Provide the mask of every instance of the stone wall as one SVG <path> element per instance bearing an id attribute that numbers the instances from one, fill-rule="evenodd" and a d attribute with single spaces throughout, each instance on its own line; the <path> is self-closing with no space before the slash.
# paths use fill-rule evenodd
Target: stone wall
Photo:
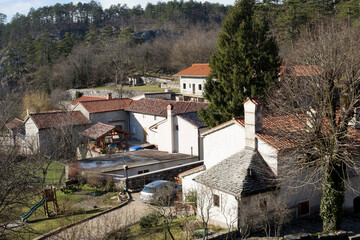
<path id="1" fill-rule="evenodd" d="M 112 97 L 115 98 L 131 98 L 139 95 L 144 94 L 144 92 L 136 91 L 120 91 L 116 90 L 100 89 L 69 89 L 67 91 L 71 97 L 71 99 L 75 99 L 75 96 L 76 92 L 80 92 L 84 94 L 85 95 L 89 96 L 106 97 L 107 93 L 112 93 Z"/>

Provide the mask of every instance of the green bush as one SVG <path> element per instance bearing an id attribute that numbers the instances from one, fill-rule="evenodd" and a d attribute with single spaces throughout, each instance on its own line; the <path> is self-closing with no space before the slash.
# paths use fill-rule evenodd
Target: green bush
<path id="1" fill-rule="evenodd" d="M 156 226 L 158 222 L 158 218 L 157 214 L 153 212 L 154 213 L 149 213 L 149 214 L 140 218 L 139 224 L 142 229 L 151 228 L 152 226 Z"/>
<path id="2" fill-rule="evenodd" d="M 76 91 L 75 93 L 75 97 L 76 99 L 82 96 L 84 94 L 82 92 Z"/>

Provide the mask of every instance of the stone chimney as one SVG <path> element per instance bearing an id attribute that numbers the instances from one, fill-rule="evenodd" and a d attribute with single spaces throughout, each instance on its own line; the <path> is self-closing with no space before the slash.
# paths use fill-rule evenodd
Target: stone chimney
<path id="1" fill-rule="evenodd" d="M 256 133 L 262 132 L 262 108 L 263 108 L 261 100 L 255 97 L 250 97 L 252 98 L 247 98 L 247 100 L 242 104 L 244 104 L 245 126 L 245 148 L 250 149 L 257 149 L 257 146 Z"/>
<path id="2" fill-rule="evenodd" d="M 169 138 L 168 140 L 169 146 L 168 151 L 169 153 L 173 153 L 174 151 L 174 137 L 175 135 L 174 130 L 175 132 L 174 126 L 173 109 L 173 108 L 172 104 L 168 104 L 170 105 L 167 105 L 167 124 L 168 130 L 167 128 Z"/>
<path id="3" fill-rule="evenodd" d="M 112 93 L 110 92 L 108 93 L 107 94 L 106 99 L 112 99 Z"/>

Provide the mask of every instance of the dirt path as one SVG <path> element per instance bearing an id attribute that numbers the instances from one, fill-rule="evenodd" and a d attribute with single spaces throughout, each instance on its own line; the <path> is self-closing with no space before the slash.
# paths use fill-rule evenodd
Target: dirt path
<path id="1" fill-rule="evenodd" d="M 119 229 L 124 226 L 137 222 L 140 218 L 152 210 L 145 204 L 141 202 L 139 198 L 140 194 L 135 192 L 132 196 L 132 201 L 128 204 L 121 208 L 100 216 L 78 225 L 65 230 L 58 234 L 48 238 L 49 239 L 89 239 L 87 240 L 96 239 L 103 239 L 110 233 Z"/>

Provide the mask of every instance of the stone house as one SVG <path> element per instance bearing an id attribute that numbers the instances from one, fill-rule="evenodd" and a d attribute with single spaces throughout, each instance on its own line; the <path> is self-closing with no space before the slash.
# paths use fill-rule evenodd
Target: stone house
<path id="1" fill-rule="evenodd" d="M 283 131 L 291 131 L 302 123 L 292 116 L 262 117 L 262 102 L 255 98 L 250 98 L 244 102 L 245 114 L 245 119 L 235 118 L 202 133 L 204 154 L 204 167 L 195 169 L 181 174 L 184 195 L 191 190 L 197 190 L 200 198 L 211 200 L 204 202 L 212 203 L 209 216 L 210 222 L 229 228 L 230 217 L 234 227 L 244 229 L 260 220 L 262 213 L 272 211 L 278 208 L 287 209 L 293 217 L 302 217 L 319 211 L 321 192 L 319 183 L 315 184 L 305 184 L 307 178 L 296 171 L 286 166 L 293 166 L 298 157 L 289 151 L 297 145 L 296 141 L 285 137 L 279 133 L 279 128 Z M 360 208 L 359 197 L 352 191 L 346 191 L 344 209 L 353 212 Z M 349 175 L 349 188 L 360 189 L 360 181 L 357 175 Z M 289 180 L 300 179 L 304 184 L 295 188 Z M 355 130 L 359 136 L 360 131 Z"/>
<path id="2" fill-rule="evenodd" d="M 10 144 L 14 145 L 16 141 L 22 142 L 25 138 L 25 134 L 24 121 L 20 119 L 16 118 L 14 118 L 14 119 L 4 125 L 8 129 L 9 143 Z"/>
<path id="3" fill-rule="evenodd" d="M 53 134 L 52 130 L 62 128 L 71 128 L 71 132 L 77 135 L 78 132 L 82 131 L 84 127 L 90 124 L 90 121 L 79 111 L 68 111 L 66 112 L 53 112 L 35 113 L 29 114 L 26 118 L 24 122 L 25 134 L 25 148 L 30 148 L 33 150 L 40 149 L 44 149 L 52 142 Z"/>

